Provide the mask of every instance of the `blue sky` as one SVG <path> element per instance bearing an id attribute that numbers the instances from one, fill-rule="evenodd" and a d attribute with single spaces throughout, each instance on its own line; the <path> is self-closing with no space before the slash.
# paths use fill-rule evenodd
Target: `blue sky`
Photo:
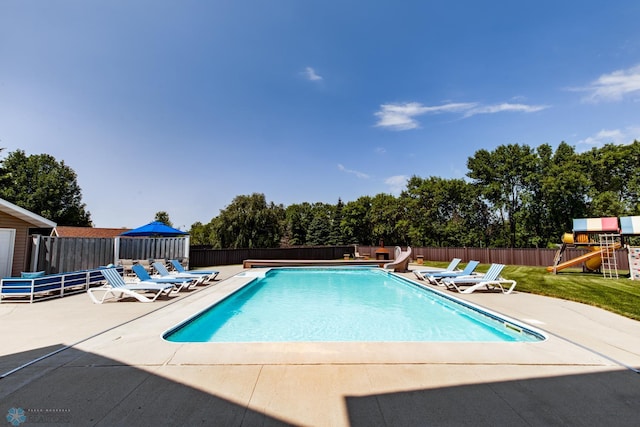
<path id="1" fill-rule="evenodd" d="M 207 224 L 239 194 L 264 193 L 268 201 L 286 205 L 307 201 L 333 203 L 381 193 L 398 194 L 411 175 L 464 178 L 467 159 L 480 149 L 491 150 L 502 144 L 556 145 L 563 140 L 581 151 L 610 142 L 624 144 L 640 138 L 640 4 L 637 0 L 601 1 L 369 1 L 353 0 L 189 1 L 69 1 L 3 0 L 0 4 L 0 143 L 4 154 L 21 148 L 28 154 L 49 153 L 75 170 L 95 227 L 135 227 L 152 220 L 157 211 L 167 211 L 175 226 L 187 230 L 196 220 Z"/>

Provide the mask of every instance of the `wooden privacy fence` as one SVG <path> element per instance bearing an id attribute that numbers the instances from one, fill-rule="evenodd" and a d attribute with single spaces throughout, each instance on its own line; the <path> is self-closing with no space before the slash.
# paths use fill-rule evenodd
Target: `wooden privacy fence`
<path id="1" fill-rule="evenodd" d="M 91 269 L 113 263 L 117 263 L 119 259 L 156 259 L 160 258 L 177 259 L 188 257 L 189 247 L 189 237 L 181 237 L 151 238 L 145 237 L 87 238 L 62 237 L 33 235 L 30 250 L 30 271 L 43 271 L 47 274 L 51 274 Z"/>
<path id="2" fill-rule="evenodd" d="M 240 264 L 247 259 L 315 259 L 319 260 L 332 259 L 341 259 L 346 253 L 353 257 L 356 248 L 352 245 L 325 247 L 302 247 L 267 249 L 211 249 L 205 246 L 192 246 L 190 250 L 190 266 L 195 267 Z M 475 260 L 485 264 L 498 263 L 509 265 L 538 266 L 551 266 L 557 250 L 544 248 L 480 248 L 458 247 L 412 247 L 412 253 L 411 257 L 414 261 L 421 257 L 426 261 L 438 261 L 447 262 L 454 258 L 461 258 L 464 262 Z M 358 245 L 358 255 L 376 259 L 375 253 L 380 247 Z M 628 258 L 626 249 L 617 250 L 618 268 L 624 270 L 628 269 Z M 587 250 L 571 248 L 566 250 L 563 257 L 565 261 L 584 254 Z M 394 255 L 393 247 L 386 246 L 392 259 Z"/>
<path id="3" fill-rule="evenodd" d="M 177 259 L 188 258 L 191 267 L 202 267 L 241 264 L 247 259 L 289 259 L 293 260 L 308 259 L 325 260 L 342 259 L 346 253 L 354 257 L 356 247 L 352 245 L 249 249 L 214 249 L 204 246 L 189 246 L 189 237 L 150 238 L 146 237 L 86 238 L 60 237 L 33 235 L 30 251 L 30 271 L 44 271 L 49 274 L 90 269 L 116 262 L 120 259 Z M 557 249 L 531 248 L 479 248 L 457 247 L 412 247 L 411 257 L 414 261 L 421 257 L 426 261 L 449 261 L 453 258 L 461 258 L 464 262 L 475 260 L 485 264 L 496 263 L 511 265 L 538 266 L 551 266 Z M 627 249 L 615 251 L 619 269 L 625 270 L 629 269 Z M 381 247 L 371 246 L 358 246 L 359 255 L 376 259 L 375 252 Z M 585 249 L 568 248 L 565 252 L 563 260 L 569 260 L 585 253 Z M 387 246 L 391 259 L 394 255 L 393 246 Z"/>
<path id="4" fill-rule="evenodd" d="M 453 258 L 459 258 L 466 262 L 470 260 L 476 260 L 484 264 L 499 263 L 509 265 L 536 266 L 552 266 L 557 250 L 544 248 L 481 248 L 459 247 L 412 247 L 412 259 L 416 260 L 421 255 L 425 261 L 449 261 Z M 616 251 L 616 257 L 619 269 L 625 270 L 629 268 L 627 248 Z M 584 254 L 588 251 L 587 249 L 567 248 L 564 253 L 563 262 Z M 378 247 L 373 246 L 358 246 L 359 254 L 372 256 Z"/>
<path id="5" fill-rule="evenodd" d="M 280 248 L 248 249 L 211 249 L 205 246 L 192 246 L 190 249 L 189 266 L 194 267 L 204 267 L 208 266 L 242 264 L 245 259 L 288 259 L 295 260 L 310 259 L 325 260 L 342 259 L 345 253 L 353 256 L 354 250 L 354 245 L 345 245 L 343 246 L 324 246 Z"/>

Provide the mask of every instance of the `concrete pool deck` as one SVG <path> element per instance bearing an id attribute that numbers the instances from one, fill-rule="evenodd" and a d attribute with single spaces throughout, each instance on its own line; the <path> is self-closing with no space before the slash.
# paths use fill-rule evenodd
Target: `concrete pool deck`
<path id="1" fill-rule="evenodd" d="M 517 292 L 508 295 L 481 292 L 465 295 L 444 291 L 544 331 L 548 340 L 538 343 L 408 343 L 175 344 L 160 339 L 163 332 L 251 279 L 236 276 L 242 266 L 223 266 L 216 284 L 148 304 L 124 301 L 95 305 L 83 294 L 32 304 L 0 303 L 0 375 L 53 352 L 58 352 L 0 379 L 0 415 L 5 416 L 12 407 L 26 410 L 25 426 L 35 422 L 62 425 L 222 425 L 227 426 L 280 425 L 336 426 L 359 425 L 637 425 L 640 421 L 640 375 L 633 370 L 640 368 L 640 322 L 581 304 Z M 402 274 L 413 281 L 414 274 Z"/>

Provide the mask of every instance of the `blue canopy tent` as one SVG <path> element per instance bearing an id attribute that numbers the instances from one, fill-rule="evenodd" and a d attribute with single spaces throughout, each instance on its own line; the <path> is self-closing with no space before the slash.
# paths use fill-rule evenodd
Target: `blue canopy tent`
<path id="1" fill-rule="evenodd" d="M 129 236 L 133 237 L 138 236 L 153 236 L 172 237 L 186 235 L 189 233 L 174 228 L 167 225 L 159 221 L 155 221 L 150 223 L 134 229 L 121 233 L 121 236 Z"/>

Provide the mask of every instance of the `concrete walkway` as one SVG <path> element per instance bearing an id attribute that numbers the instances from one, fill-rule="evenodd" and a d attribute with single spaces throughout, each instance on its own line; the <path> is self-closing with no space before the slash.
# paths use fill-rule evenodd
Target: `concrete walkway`
<path id="1" fill-rule="evenodd" d="M 405 343 L 177 344 L 164 341 L 160 336 L 168 329 L 251 279 L 236 276 L 242 266 L 221 267 L 220 281 L 199 290 L 149 304 L 122 301 L 95 305 L 83 294 L 32 304 L 0 303 L 0 374 L 11 373 L 0 379 L 0 415 L 6 416 L 11 408 L 22 409 L 27 417 L 25 424 L 126 426 L 137 425 L 195 425 L 247 426 L 260 425 L 356 426 L 471 425 L 638 425 L 640 421 L 640 376 L 633 370 L 640 367 L 640 323 L 582 304 L 516 292 L 509 295 L 494 293 L 452 294 L 545 331 L 549 338 L 543 343 Z M 52 354 L 34 363 L 27 363 L 48 354 Z"/>

